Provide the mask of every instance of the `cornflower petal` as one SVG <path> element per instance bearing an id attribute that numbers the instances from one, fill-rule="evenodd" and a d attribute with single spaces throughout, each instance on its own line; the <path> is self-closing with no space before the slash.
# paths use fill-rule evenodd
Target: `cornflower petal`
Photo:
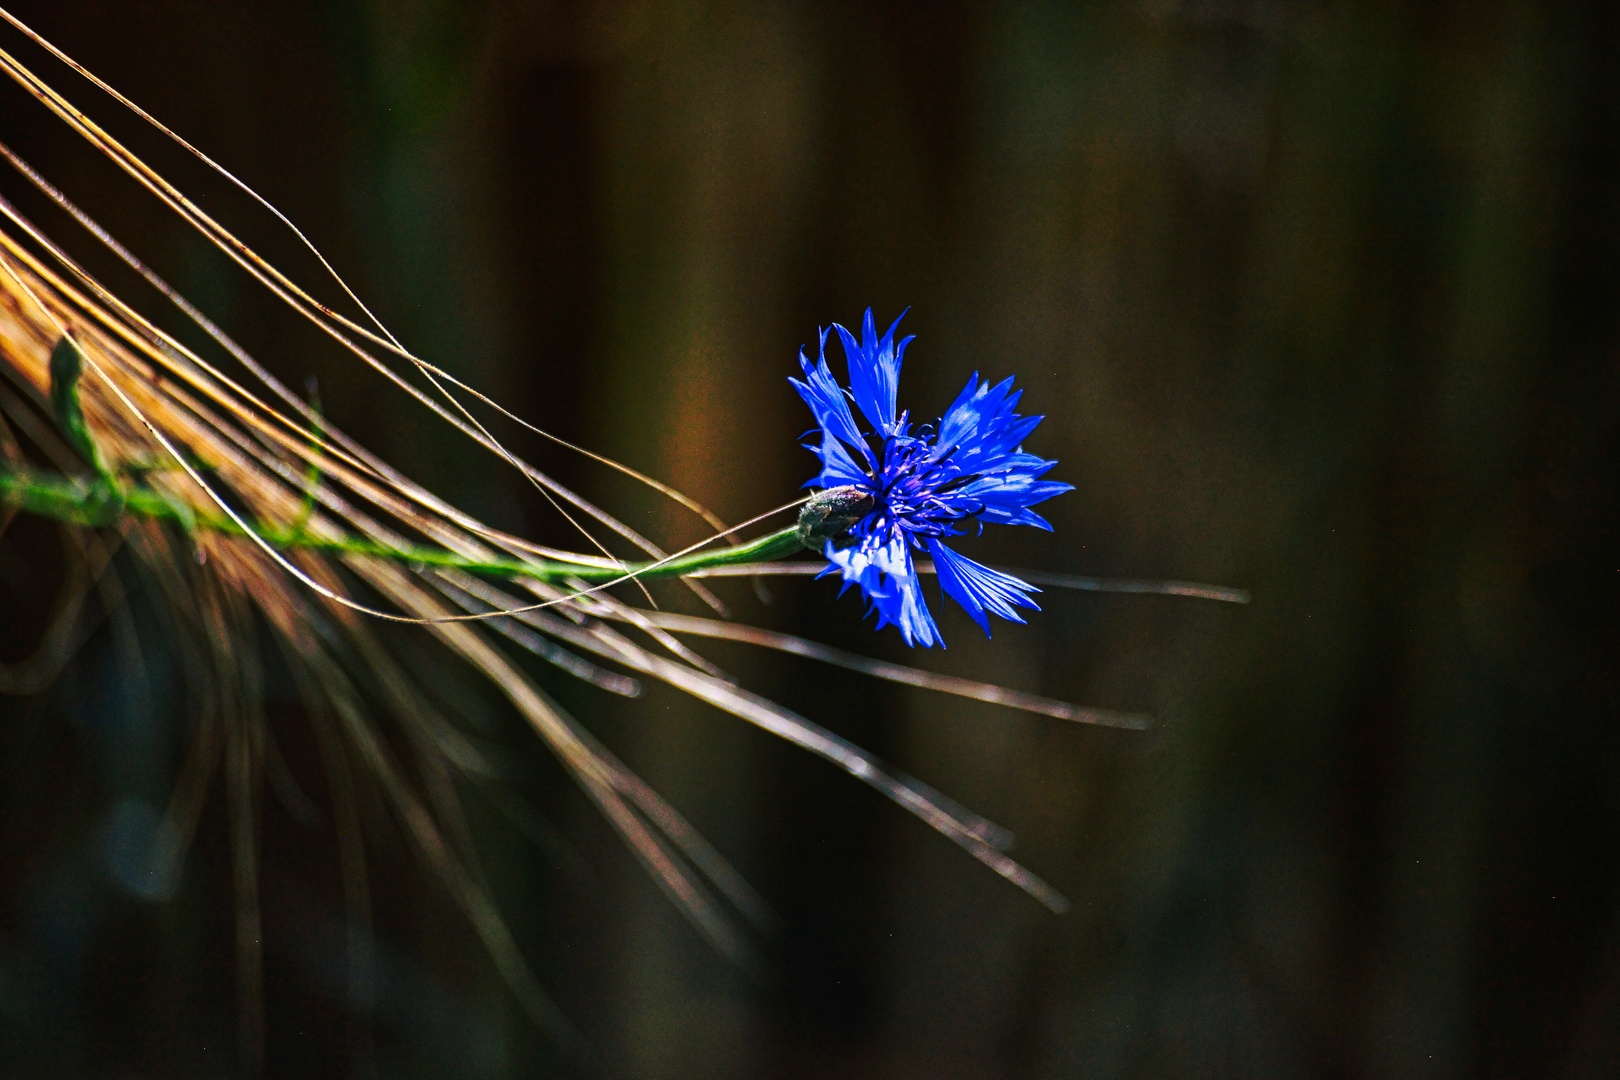
<path id="1" fill-rule="evenodd" d="M 788 379 L 809 407 L 824 432 L 863 452 L 871 465 L 870 452 L 851 414 L 847 397 L 832 375 L 825 360 L 825 348 L 827 333 L 824 329 L 820 335 L 820 354 L 817 361 L 812 365 L 801 347 L 799 358 L 804 380 Z"/>
<path id="2" fill-rule="evenodd" d="M 1019 607 L 1040 610 L 1028 594 L 1041 591 L 1017 578 L 985 566 L 954 551 L 938 541 L 930 539 L 927 543 L 942 588 L 962 605 L 968 613 L 989 635 L 990 629 L 986 611 L 1022 624 L 1025 620 L 1014 610 Z"/>
<path id="3" fill-rule="evenodd" d="M 895 347 L 894 334 L 899 318 L 879 340 L 870 307 L 864 315 L 861 341 L 857 342 L 851 333 L 841 325 L 835 324 L 844 348 L 849 371 L 851 397 L 880 436 L 898 434 L 896 415 L 898 378 L 905 348 L 913 338 L 908 337 Z"/>
<path id="4" fill-rule="evenodd" d="M 959 443 L 974 430 L 980 419 L 980 413 L 974 406 L 984 391 L 979 382 L 979 372 L 974 372 L 963 391 L 943 415 L 939 427 L 939 434 L 936 446 L 936 453 L 942 454 Z"/>
<path id="5" fill-rule="evenodd" d="M 837 438 L 824 430 L 821 445 L 805 444 L 823 463 L 823 471 L 803 486 L 809 487 L 827 488 L 861 484 L 869 474 L 859 466 Z"/>

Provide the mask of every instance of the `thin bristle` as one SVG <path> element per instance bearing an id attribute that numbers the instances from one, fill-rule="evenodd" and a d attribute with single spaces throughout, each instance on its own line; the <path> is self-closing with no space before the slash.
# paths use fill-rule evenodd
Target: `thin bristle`
<path id="1" fill-rule="evenodd" d="M 1144 731 L 1151 726 L 1151 718 L 1141 714 L 1085 707 L 988 683 L 929 672 L 852 653 L 795 636 L 741 624 L 659 612 L 640 612 L 639 619 L 667 630 L 711 638 L 731 640 L 805 657 L 900 684 L 914 686 L 1068 721 Z"/>

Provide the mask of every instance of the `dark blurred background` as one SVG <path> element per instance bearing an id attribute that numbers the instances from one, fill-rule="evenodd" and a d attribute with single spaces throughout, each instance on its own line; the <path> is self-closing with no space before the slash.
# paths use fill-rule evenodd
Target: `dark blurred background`
<path id="1" fill-rule="evenodd" d="M 940 612 L 950 651 L 913 655 L 825 582 L 780 581 L 765 607 L 739 582 L 723 589 L 741 618 L 872 654 L 1159 719 L 1151 733 L 1095 730 L 906 690 L 729 645 L 703 650 L 760 689 L 1017 832 L 1017 856 L 1075 901 L 1057 917 L 838 770 L 670 690 L 622 703 L 538 670 L 535 675 L 714 840 L 783 916 L 763 980 L 731 968 L 685 924 L 531 736 L 476 682 L 452 690 L 574 852 L 549 859 L 472 795 L 468 807 L 499 903 L 536 969 L 616 1077 L 1594 1077 L 1620 1074 L 1620 738 L 1616 722 L 1616 469 L 1620 464 L 1620 9 L 1609 3 L 1268 3 L 1263 0 L 546 3 L 541 0 L 8 0 L 9 9 L 230 168 L 298 222 L 408 345 L 550 430 L 661 477 L 736 521 L 790 499 L 813 467 L 796 440 L 810 421 L 785 381 L 819 325 L 911 313 L 902 403 L 934 417 L 971 372 L 1018 376 L 1045 422 L 1032 443 L 1077 490 L 1048 505 L 1056 534 L 986 535 L 975 557 L 1069 573 L 1191 579 L 1252 588 L 1247 609 L 1174 598 L 1046 593 L 1041 614 L 986 641 L 959 611 Z M 115 649 L 98 637 L 50 694 L 0 702 L 0 1068 L 7 1076 L 210 1077 L 234 1074 L 228 832 L 216 797 L 178 893 L 155 899 L 119 882 L 116 836 L 171 784 L 183 705 L 174 686 L 138 715 L 121 705 Z M 468 511 L 546 543 L 574 544 L 562 522 L 509 472 L 293 320 L 12 86 L 0 88 L 0 134 L 297 387 L 314 373 L 332 420 Z M 576 1072 L 514 1006 L 462 917 L 397 836 L 374 845 L 382 982 L 372 1030 L 380 1076 L 501 1078 Z M 332 837 L 267 803 L 264 845 L 269 1076 L 348 1077 L 357 1025 L 341 994 L 342 930 Z M 293 274 L 338 301 L 309 256 L 248 202 L 5 29 L 1 41 Z M 607 470 L 500 427 L 514 447 L 673 548 L 702 527 Z M 5 659 L 25 653 L 27 568 L 10 572 Z M 71 227 L 7 175 L 0 188 L 79 252 Z"/>

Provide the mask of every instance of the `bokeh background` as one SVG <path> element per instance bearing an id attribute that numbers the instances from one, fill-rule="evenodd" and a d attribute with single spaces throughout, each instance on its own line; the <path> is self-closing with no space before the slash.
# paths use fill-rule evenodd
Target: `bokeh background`
<path id="1" fill-rule="evenodd" d="M 705 651 L 746 681 L 1016 831 L 1020 859 L 1075 900 L 1056 917 L 842 772 L 668 690 L 625 703 L 536 674 L 732 858 L 783 917 L 758 979 L 708 950 L 494 695 L 447 669 L 446 690 L 555 828 L 538 847 L 473 794 L 468 812 L 498 900 L 538 972 L 600 1054 L 596 1071 L 571 1063 L 522 1017 L 455 908 L 396 835 L 373 846 L 382 977 L 375 1015 L 356 1018 L 343 999 L 341 909 L 331 834 L 267 802 L 264 846 L 270 1076 L 351 1076 L 357 1029 L 373 1033 L 377 1074 L 390 1077 L 1597 1077 L 1620 1072 L 1620 734 L 1616 727 L 1616 469 L 1620 464 L 1620 9 L 1610 4 L 1056 0 L 581 2 L 530 0 L 10 0 L 7 7 L 251 183 L 301 225 L 407 344 L 551 431 L 656 474 L 736 521 L 791 498 L 813 463 L 796 441 L 809 419 L 784 380 L 820 325 L 911 312 L 903 402 L 934 416 L 972 371 L 1018 377 L 1046 421 L 1032 443 L 1077 490 L 1049 505 L 1056 534 L 986 535 L 976 557 L 1068 573 L 1205 580 L 1254 590 L 1247 609 L 1176 598 L 1047 593 L 1041 614 L 986 641 L 959 611 L 942 613 L 949 651 L 914 656 L 826 583 L 777 582 L 767 607 L 738 582 L 725 591 L 743 619 L 893 659 L 1158 718 L 1148 734 L 1069 726 L 717 644 Z M 216 799 L 177 894 L 153 899 L 120 882 L 117 839 L 133 805 L 162 805 L 184 734 L 183 686 L 130 706 L 111 644 L 97 637 L 51 693 L 0 702 L 0 1070 L 9 1076 L 220 1077 L 234 1075 L 228 834 Z M 0 90 L 0 135 L 297 387 L 314 374 L 333 420 L 466 510 L 544 542 L 570 543 L 566 528 L 516 477 L 320 341 L 8 85 Z M 285 268 L 321 287 L 317 266 L 264 215 L 6 30 L 0 38 Z M 701 527 L 609 471 L 501 427 L 514 447 L 673 548 Z M 50 595 L 50 546 L 19 522 L 1 547 L 4 659 L 24 654 Z M 8 174 L 0 188 L 68 243 L 72 231 Z M 291 690 L 274 707 L 298 731 Z"/>

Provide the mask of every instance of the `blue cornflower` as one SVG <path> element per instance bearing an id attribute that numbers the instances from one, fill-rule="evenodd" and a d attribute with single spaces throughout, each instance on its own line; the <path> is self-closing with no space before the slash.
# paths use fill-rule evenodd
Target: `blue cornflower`
<path id="1" fill-rule="evenodd" d="M 1022 623 L 1016 608 L 1039 609 L 1029 596 L 1039 589 L 958 554 L 941 541 L 964 534 L 967 521 L 1052 526 L 1029 508 L 1073 487 L 1039 479 L 1057 463 L 1024 452 L 1021 444 L 1042 418 L 1014 413 L 1022 392 L 1012 390 L 1012 377 L 992 387 L 975 373 L 938 423 L 913 429 L 908 412 L 896 413 L 897 386 L 903 353 L 913 336 L 894 343 L 896 323 L 879 339 L 868 308 L 860 341 L 835 323 L 848 362 L 849 390 L 837 385 L 825 360 L 826 330 L 820 334 L 820 356 L 814 364 L 800 351 L 803 380 L 790 379 L 820 425 L 820 444 L 806 444 L 821 460 L 822 472 L 805 486 L 822 489 L 800 515 L 800 536 L 809 544 L 821 543 L 830 565 L 823 574 L 840 573 L 846 588 L 857 583 L 878 615 L 878 628 L 895 622 L 909 646 L 944 644 L 923 597 L 912 553 L 927 551 L 942 586 L 989 633 L 988 613 Z M 849 408 L 852 400 L 869 427 L 864 431 Z"/>

